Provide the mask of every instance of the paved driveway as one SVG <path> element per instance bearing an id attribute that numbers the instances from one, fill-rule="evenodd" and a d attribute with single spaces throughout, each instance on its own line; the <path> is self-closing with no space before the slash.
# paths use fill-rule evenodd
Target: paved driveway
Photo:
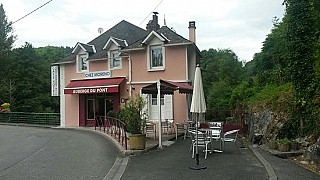
<path id="1" fill-rule="evenodd" d="M 71 179 L 103 179 L 106 175 L 114 163 L 116 158 L 120 153 L 113 143 L 100 135 L 89 131 L 66 129 L 37 128 L 31 127 L 4 126 L 0 125 L 0 179 Z"/>

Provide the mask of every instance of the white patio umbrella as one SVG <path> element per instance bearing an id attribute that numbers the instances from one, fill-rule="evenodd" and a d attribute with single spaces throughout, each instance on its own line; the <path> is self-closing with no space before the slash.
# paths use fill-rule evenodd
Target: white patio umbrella
<path id="1" fill-rule="evenodd" d="M 199 65 L 197 65 L 195 72 L 194 83 L 192 99 L 190 111 L 192 113 L 192 117 L 194 117 L 196 125 L 196 132 L 198 132 L 198 120 L 199 121 L 203 120 L 204 114 L 206 111 L 206 104 L 204 94 L 202 81 L 201 70 Z M 196 166 L 194 167 L 190 167 L 190 169 L 201 170 L 199 169 L 204 169 L 207 167 L 203 166 L 200 166 L 199 163 L 198 141 L 198 133 L 196 135 Z"/>

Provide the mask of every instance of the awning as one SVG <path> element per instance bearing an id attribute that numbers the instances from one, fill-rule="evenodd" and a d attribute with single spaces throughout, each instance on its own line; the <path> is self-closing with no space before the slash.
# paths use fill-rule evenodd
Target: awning
<path id="1" fill-rule="evenodd" d="M 166 80 L 161 80 L 160 78 L 160 88 L 161 94 L 173 94 L 174 91 L 179 90 L 179 93 L 189 93 L 191 94 L 193 90 L 192 86 L 185 82 L 174 82 Z M 157 83 L 153 83 L 142 88 L 142 93 L 145 94 L 157 94 L 158 92 L 157 87 Z"/>
<path id="2" fill-rule="evenodd" d="M 64 94 L 92 94 L 107 93 L 111 93 L 118 92 L 119 90 L 119 86 L 121 83 L 125 78 L 123 77 L 119 77 L 117 78 L 110 78 L 98 79 L 78 80 L 71 80 L 68 85 L 64 88 Z"/>

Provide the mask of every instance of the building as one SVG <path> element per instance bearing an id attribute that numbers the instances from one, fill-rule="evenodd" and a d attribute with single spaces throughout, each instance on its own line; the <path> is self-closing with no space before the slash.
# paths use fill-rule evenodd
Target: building
<path id="1" fill-rule="evenodd" d="M 165 25 L 161 27 L 158 23 L 158 18 L 157 13 L 153 13 L 153 19 L 149 21 L 145 30 L 130 23 L 124 20 L 120 22 L 88 43 L 77 43 L 70 55 L 53 64 L 51 68 L 52 78 L 52 96 L 60 96 L 61 126 L 71 127 L 74 126 L 93 126 L 95 122 L 95 116 L 100 115 L 105 116 L 110 111 L 118 111 L 120 107 L 124 105 L 127 99 L 131 96 L 139 94 L 145 98 L 147 103 L 144 110 L 148 115 L 148 119 L 155 122 L 158 122 L 157 94 L 142 94 L 143 88 L 152 87 L 160 78 L 162 82 L 174 85 L 180 89 L 172 94 L 161 95 L 161 112 L 163 119 L 173 120 L 176 122 L 185 122 L 188 118 L 191 98 L 191 94 L 185 94 L 184 90 L 191 90 L 196 64 L 200 58 L 200 52 L 195 43 L 195 21 L 189 22 L 189 39 L 184 38 Z"/>

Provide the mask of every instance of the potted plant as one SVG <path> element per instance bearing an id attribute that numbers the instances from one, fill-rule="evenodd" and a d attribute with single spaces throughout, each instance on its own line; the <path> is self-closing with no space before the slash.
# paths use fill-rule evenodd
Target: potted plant
<path id="1" fill-rule="evenodd" d="M 289 140 L 286 138 L 282 139 L 281 138 L 278 142 L 278 150 L 282 152 L 286 152 L 290 150 L 290 140 Z"/>
<path id="2" fill-rule="evenodd" d="M 136 97 L 132 98 L 129 99 L 124 107 L 120 109 L 119 114 L 119 118 L 124 121 L 124 122 L 126 126 L 126 130 L 129 134 L 128 136 L 130 149 L 135 150 L 140 150 L 145 148 L 145 144 L 146 136 L 144 132 L 144 128 L 146 120 L 141 115 L 141 111 L 144 105 L 144 101 L 143 101 L 142 97 L 141 97 L 137 95 Z"/>
<path id="3" fill-rule="evenodd" d="M 269 140 L 268 146 L 269 144 L 269 148 L 273 150 L 277 150 L 278 148 L 278 141 L 276 140 L 271 140 L 270 142 Z"/>
<path id="4" fill-rule="evenodd" d="M 292 142 L 291 140 L 290 149 L 294 151 L 299 150 L 299 143 L 297 141 L 293 140 Z"/>

